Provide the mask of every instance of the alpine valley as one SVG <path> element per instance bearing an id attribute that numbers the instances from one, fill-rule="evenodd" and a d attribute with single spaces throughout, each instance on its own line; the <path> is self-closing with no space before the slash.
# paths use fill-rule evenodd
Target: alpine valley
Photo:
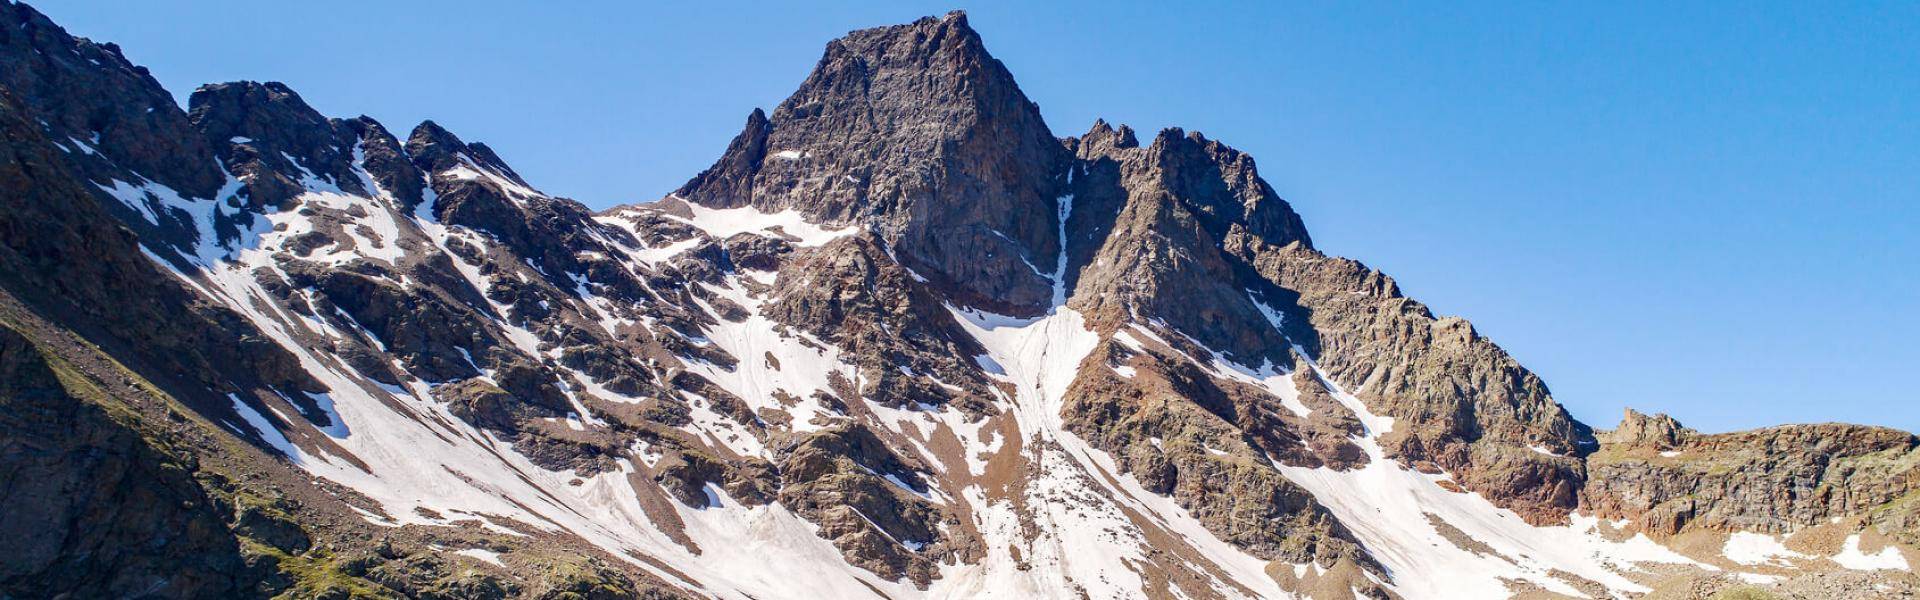
<path id="1" fill-rule="evenodd" d="M 834 39 L 801 87 L 771 112 L 754 111 L 712 166 L 660 200 L 599 211 L 539 191 L 489 148 L 426 121 L 400 134 L 369 118 L 328 118 L 282 83 L 225 82 L 197 88 L 185 109 L 115 45 L 75 37 L 27 5 L 0 0 L 0 542 L 0 598 L 1373 598 L 1913 598 L 1920 537 L 1920 441 L 1905 431 L 1830 423 L 1702 435 L 1664 416 L 1630 412 L 1611 431 L 1588 428 L 1553 400 L 1545 384 L 1462 318 L 1436 316 L 1380 271 L 1318 251 L 1301 218 L 1258 174 L 1253 158 L 1200 133 L 1171 129 L 1148 135 L 1101 121 L 1067 138 L 1054 132 L 960 12 Z"/>

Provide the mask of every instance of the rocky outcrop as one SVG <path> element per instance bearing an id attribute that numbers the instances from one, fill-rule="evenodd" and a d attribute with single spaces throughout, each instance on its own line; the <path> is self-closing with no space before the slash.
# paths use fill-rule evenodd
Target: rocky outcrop
<path id="1" fill-rule="evenodd" d="M 764 505 L 774 500 L 774 492 L 779 486 L 774 468 L 763 461 L 740 461 L 732 463 L 697 449 L 682 448 L 668 453 L 653 468 L 656 481 L 662 484 L 665 491 L 687 506 L 705 508 L 719 505 L 718 498 L 707 493 L 707 485 L 716 485 L 735 501 L 750 506 Z"/>
<path id="2" fill-rule="evenodd" d="M 1322 457 L 1300 435 L 1348 426 L 1331 410 L 1322 410 L 1323 419 L 1311 421 L 1291 414 L 1270 395 L 1234 381 L 1223 382 L 1190 360 L 1170 357 L 1171 349 L 1160 347 L 1138 354 L 1116 344 L 1107 344 L 1089 359 L 1110 363 L 1123 361 L 1130 374 L 1099 370 L 1081 376 L 1069 390 L 1061 414 L 1068 428 L 1114 456 L 1120 468 L 1136 477 L 1149 492 L 1167 495 L 1222 539 L 1264 559 L 1328 566 L 1346 560 L 1378 569 L 1348 532 L 1306 491 L 1287 479 L 1265 459 L 1276 456 L 1301 464 L 1347 468 L 1365 463 L 1365 456 L 1343 438 L 1326 447 Z"/>
<path id="3" fill-rule="evenodd" d="M 780 502 L 819 526 L 818 534 L 840 548 L 848 561 L 890 579 L 908 578 L 923 590 L 939 573 L 936 559 L 946 551 L 944 530 L 953 521 L 931 502 L 932 487 L 865 426 L 844 425 L 807 435 L 788 451 L 778 464 L 782 483 Z"/>
<path id="4" fill-rule="evenodd" d="M 1576 505 L 1583 471 L 1575 454 L 1586 440 L 1585 429 L 1550 399 L 1543 384 L 1460 318 L 1437 319 L 1421 305 L 1400 295 L 1391 280 L 1352 261 L 1324 256 L 1313 249 L 1299 217 L 1259 177 L 1251 158 L 1218 142 L 1173 128 L 1162 133 L 1142 148 L 1131 130 L 1099 122 L 1085 135 L 1069 142 L 1082 162 L 1074 179 L 1074 207 L 1067 226 L 1073 305 L 1105 328 L 1145 319 L 1172 343 L 1197 342 L 1187 353 L 1204 362 L 1211 352 L 1250 369 L 1294 367 L 1289 347 L 1298 346 L 1336 381 L 1353 388 L 1374 412 L 1407 424 L 1382 441 L 1392 455 L 1422 469 L 1452 473 L 1467 487 L 1539 521 L 1556 521 Z"/>
<path id="5" fill-rule="evenodd" d="M 1629 408 L 1619 425 L 1615 429 L 1596 436 L 1603 444 L 1618 448 L 1645 448 L 1662 451 L 1673 450 L 1699 434 L 1694 431 L 1684 427 L 1676 420 L 1664 414 L 1647 415 Z"/>
<path id="6" fill-rule="evenodd" d="M 765 311 L 769 318 L 801 329 L 846 351 L 859 368 L 863 396 L 889 406 L 900 407 L 953 405 L 973 415 L 993 412 L 986 381 L 970 358 L 984 352 L 948 315 L 939 297 L 899 264 L 889 259 L 877 240 L 863 233 L 791 259 L 780 273 L 773 292 L 777 300 Z"/>
<path id="7" fill-rule="evenodd" d="M 596 252 L 603 257 L 609 255 L 601 240 L 627 236 L 618 230 L 602 227 L 591 218 L 591 212 L 577 202 L 536 193 L 486 145 L 466 142 L 429 120 L 416 127 L 405 147 L 419 171 L 432 174 L 432 188 L 436 198 L 431 209 L 441 222 L 468 227 L 492 235 L 518 255 L 532 260 L 539 273 L 556 285 L 572 286 L 565 274 L 595 272 L 604 286 L 632 293 L 637 287 L 621 283 L 625 272 L 603 261 L 580 256 L 585 252 Z"/>
<path id="8" fill-rule="evenodd" d="M 1618 428 L 1602 436 L 1601 449 L 1587 457 L 1588 475 L 1581 508 L 1604 518 L 1628 518 L 1652 534 L 1671 535 L 1693 528 L 1783 533 L 1828 522 L 1839 517 L 1864 516 L 1906 539 L 1916 539 L 1913 496 L 1920 490 L 1920 440 L 1908 433 L 1885 428 L 1833 424 L 1784 426 L 1724 434 L 1701 434 L 1685 428 L 1666 415 L 1646 415 L 1629 410 Z"/>
<path id="9" fill-rule="evenodd" d="M 1258 178 L 1250 158 L 1219 143 L 1174 128 L 1164 131 L 1144 149 L 1132 141 L 1132 131 L 1115 131 L 1100 121 L 1087 135 L 1074 142 L 1082 164 L 1074 180 L 1074 202 L 1066 230 L 1069 243 L 1068 271 L 1072 272 L 1072 305 L 1107 327 L 1137 319 L 1156 321 L 1245 366 L 1289 365 L 1287 339 L 1264 316 L 1249 291 L 1261 285 L 1238 260 L 1223 253 L 1220 242 L 1229 230 L 1247 231 L 1274 244 L 1307 243 L 1299 217 Z M 1105 240 L 1085 258 L 1073 255 L 1073 244 L 1084 239 Z"/>
<path id="10" fill-rule="evenodd" d="M 247 208 L 255 212 L 266 206 L 281 207 L 305 189 L 303 179 L 312 178 L 351 193 L 368 194 L 360 179 L 352 174 L 353 148 L 357 140 L 350 131 L 328 120 L 282 83 L 235 82 L 201 86 L 189 98 L 189 118 L 212 147 L 223 149 L 218 157 L 232 175 L 245 182 Z"/>

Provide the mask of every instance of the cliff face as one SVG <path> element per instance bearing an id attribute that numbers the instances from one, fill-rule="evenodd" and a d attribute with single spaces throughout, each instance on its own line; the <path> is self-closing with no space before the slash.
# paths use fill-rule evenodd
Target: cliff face
<path id="1" fill-rule="evenodd" d="M 1054 204 L 1066 191 L 1067 156 L 1040 117 L 1038 107 L 1022 94 L 1004 65 L 989 55 L 962 13 L 898 26 L 856 31 L 829 44 L 819 64 L 797 91 L 765 118 L 757 110 L 717 164 L 682 187 L 676 195 L 692 202 L 720 208 L 751 206 L 767 213 L 793 209 L 814 222 L 866 225 L 895 249 L 897 258 L 956 301 L 1001 313 L 1031 315 L 1045 310 L 1051 296 L 1045 275 L 1026 265 L 1046 265 L 1058 252 Z"/>
<path id="2" fill-rule="evenodd" d="M 12 511 L 0 524 L 26 543 L 0 561 L 0 596 L 320 597 L 819 597 L 880 596 L 1440 598 L 1639 595 L 1668 584 L 1715 591 L 1737 574 L 1782 578 L 1855 569 L 1864 588 L 1897 590 L 1913 525 L 1911 435 L 1873 428 L 1807 425 L 1709 436 L 1642 414 L 1598 438 L 1551 399 L 1545 384 L 1460 318 L 1435 316 L 1376 270 L 1316 250 L 1300 215 L 1263 180 L 1251 156 L 1200 134 L 1169 128 L 1143 144 L 1130 128 L 1098 122 L 1082 136 L 1058 139 L 961 13 L 855 32 L 830 44 L 813 74 L 770 115 L 757 110 L 717 162 L 664 200 L 599 212 L 540 191 L 492 150 L 428 120 L 401 138 L 370 118 L 327 118 L 279 82 L 204 85 L 184 109 L 114 48 L 71 37 L 26 6 L 6 3 L 0 31 L 0 337 L 0 473 Z M 1794 554 L 1754 557 L 1752 538 L 1838 528 L 1852 546 L 1787 540 Z"/>

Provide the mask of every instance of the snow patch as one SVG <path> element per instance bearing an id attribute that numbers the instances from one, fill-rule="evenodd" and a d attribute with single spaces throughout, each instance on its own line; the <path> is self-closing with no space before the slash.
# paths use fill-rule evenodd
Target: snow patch
<path id="1" fill-rule="evenodd" d="M 667 216 L 689 223 L 717 239 L 724 239 L 740 233 L 750 233 L 778 237 L 772 230 L 776 229 L 787 237 L 797 239 L 795 245 L 803 247 L 818 246 L 859 231 L 857 227 L 846 227 L 838 229 L 827 229 L 809 222 L 797 211 L 790 209 L 774 213 L 765 213 L 751 207 L 724 209 L 710 208 L 686 201 L 685 205 L 692 211 L 692 219 L 671 215 Z"/>
<path id="2" fill-rule="evenodd" d="M 499 566 L 506 566 L 500 559 L 501 554 L 487 549 L 469 548 L 454 551 L 454 554 L 470 557 Z"/>
<path id="3" fill-rule="evenodd" d="M 1848 537 L 1841 551 L 1831 557 L 1833 561 L 1848 569 L 1859 570 L 1896 570 L 1907 571 L 1911 570 L 1906 558 L 1892 545 L 1886 546 L 1874 554 L 1866 554 L 1861 549 L 1861 535 L 1856 533 Z"/>
<path id="4" fill-rule="evenodd" d="M 302 453 L 270 421 L 235 394 L 230 393 L 229 397 L 236 412 L 259 436 L 265 442 L 297 464 L 302 462 Z"/>
<path id="5" fill-rule="evenodd" d="M 1761 565 L 1790 566 L 1786 558 L 1808 558 L 1804 555 L 1788 549 L 1781 541 L 1770 535 L 1743 531 L 1732 533 L 1723 548 L 1723 555 L 1728 559 L 1738 564 L 1754 566 Z"/>

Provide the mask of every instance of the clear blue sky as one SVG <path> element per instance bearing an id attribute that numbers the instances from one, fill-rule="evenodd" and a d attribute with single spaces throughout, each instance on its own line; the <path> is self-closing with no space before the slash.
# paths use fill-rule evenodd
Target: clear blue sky
<path id="1" fill-rule="evenodd" d="M 470 140 L 486 141 L 539 187 L 599 207 L 658 198 L 713 161 L 753 107 L 773 107 L 804 78 L 826 41 L 848 30 L 963 8 L 1061 136 L 1079 134 L 1098 116 L 1149 132 L 1169 125 L 1199 130 L 1256 155 L 1265 177 L 1300 210 L 1321 248 L 1380 267 L 1439 313 L 1464 315 L 1543 377 L 1579 419 L 1608 429 L 1625 406 L 1664 411 L 1701 430 L 1718 431 L 1780 423 L 1839 420 L 1920 429 L 1920 240 L 1920 3 L 1692 3 L 1446 6 L 1439 3 L 1212 4 L 1190 10 L 1150 5 L 896 2 L 826 6 L 567 2 L 161 2 L 62 0 L 36 5 L 78 34 L 119 43 L 183 99 L 198 83 L 239 79 L 281 80 L 332 116 L 372 115 L 402 133 L 429 116 Z"/>

